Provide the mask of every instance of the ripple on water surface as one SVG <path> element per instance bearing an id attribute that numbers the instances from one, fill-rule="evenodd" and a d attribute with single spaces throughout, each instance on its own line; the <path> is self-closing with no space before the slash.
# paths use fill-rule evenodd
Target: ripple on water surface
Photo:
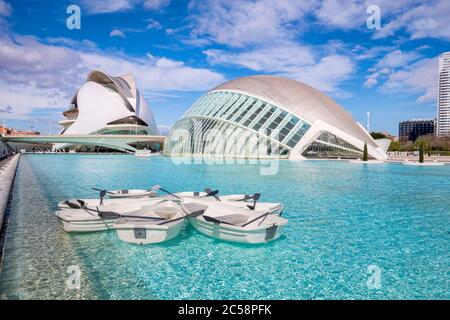
<path id="1" fill-rule="evenodd" d="M 260 167 L 251 164 L 217 165 L 190 164 L 176 165 L 167 158 L 138 159 L 132 156 L 56 155 L 26 155 L 21 158 L 14 186 L 0 280 L 0 294 L 2 298 L 39 299 L 51 298 L 154 299 L 246 299 L 399 298 L 450 298 L 450 258 L 448 252 L 450 241 L 450 166 L 434 167 L 411 167 L 394 164 L 364 165 L 335 161 L 280 162 L 278 174 L 271 176 L 260 175 Z M 228 243 L 205 237 L 188 226 L 178 238 L 163 244 L 151 246 L 135 246 L 119 241 L 114 231 L 88 234 L 66 234 L 60 229 L 53 212 L 61 199 L 76 197 L 97 197 L 90 187 L 103 187 L 108 189 L 131 188 L 147 188 L 154 184 L 159 184 L 170 190 L 200 190 L 207 186 L 220 189 L 221 193 L 239 193 L 262 192 L 262 201 L 279 201 L 285 204 L 285 216 L 290 219 L 282 238 L 268 245 L 250 246 Z M 81 290 L 67 289 L 67 267 L 77 265 L 81 271 Z M 379 266 L 381 273 L 381 289 L 370 289 L 367 285 L 369 265 Z"/>

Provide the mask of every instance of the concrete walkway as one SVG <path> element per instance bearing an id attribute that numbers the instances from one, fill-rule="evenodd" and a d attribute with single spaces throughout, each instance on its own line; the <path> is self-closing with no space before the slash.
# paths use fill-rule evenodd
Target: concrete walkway
<path id="1" fill-rule="evenodd" d="M 11 189 L 15 174 L 20 155 L 21 154 L 17 154 L 9 158 L 0 162 L 1 167 L 0 170 L 0 231 L 3 224 L 4 216 L 7 206 Z"/>

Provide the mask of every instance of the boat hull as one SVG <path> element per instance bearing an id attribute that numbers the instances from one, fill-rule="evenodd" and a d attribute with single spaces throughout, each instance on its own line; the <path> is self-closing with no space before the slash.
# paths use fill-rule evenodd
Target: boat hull
<path id="1" fill-rule="evenodd" d="M 60 224 L 64 231 L 69 232 L 91 232 L 104 231 L 112 229 L 114 224 L 118 219 L 103 219 L 99 217 L 96 219 L 83 220 L 71 221 L 66 220 L 57 215 Z"/>
<path id="2" fill-rule="evenodd" d="M 282 233 L 284 228 L 284 224 L 269 226 L 253 230 L 249 230 L 238 228 L 234 228 L 225 224 L 220 224 L 208 222 L 197 218 L 192 218 L 188 220 L 194 228 L 199 232 L 203 234 L 217 239 L 240 243 L 253 244 L 266 243 L 278 239 Z"/>
<path id="3" fill-rule="evenodd" d="M 149 197 L 153 197 L 153 198 L 157 196 L 156 192 L 152 191 L 142 190 L 118 190 L 116 191 L 112 191 L 108 194 L 109 198 L 115 199 L 119 199 L 126 198 L 133 199 Z M 124 194 L 123 191 L 128 191 Z"/>
<path id="4" fill-rule="evenodd" d="M 115 227 L 119 239 L 123 241 L 128 243 L 145 245 L 148 244 L 154 244 L 164 242 L 172 239 L 178 236 L 183 226 L 183 222 L 180 222 L 169 226 L 161 225 L 143 225 L 139 226 L 123 224 L 115 224 L 114 229 Z"/>

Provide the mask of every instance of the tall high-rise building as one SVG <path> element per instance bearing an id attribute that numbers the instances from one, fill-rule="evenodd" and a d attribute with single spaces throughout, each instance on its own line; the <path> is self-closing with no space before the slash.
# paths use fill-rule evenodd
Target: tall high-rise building
<path id="1" fill-rule="evenodd" d="M 439 60 L 439 84 L 438 101 L 437 120 L 437 125 L 436 132 L 439 137 L 446 136 L 450 136 L 450 52 L 447 52 L 440 55 Z"/>

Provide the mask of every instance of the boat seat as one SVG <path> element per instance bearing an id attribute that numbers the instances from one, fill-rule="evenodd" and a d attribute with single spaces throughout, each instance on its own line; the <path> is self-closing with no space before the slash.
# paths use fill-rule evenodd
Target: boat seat
<path id="1" fill-rule="evenodd" d="M 178 211 L 176 208 L 172 207 L 160 207 L 162 208 L 158 208 L 154 209 L 154 213 L 158 216 L 165 219 L 170 219 L 174 218 Z"/>
<path id="2" fill-rule="evenodd" d="M 209 222 L 218 223 L 223 223 L 233 225 L 239 225 L 244 223 L 247 222 L 249 217 L 245 215 L 239 214 L 229 214 L 231 215 L 217 216 L 213 217 L 205 215 L 203 215 L 204 219 Z"/>
<path id="3" fill-rule="evenodd" d="M 202 204 L 194 203 L 185 203 L 187 204 L 183 204 L 183 205 L 188 212 L 192 213 L 198 211 L 207 211 L 205 210 L 209 207 L 207 206 Z"/>
<path id="4" fill-rule="evenodd" d="M 128 194 L 129 192 L 129 190 L 121 190 L 121 194 Z"/>

